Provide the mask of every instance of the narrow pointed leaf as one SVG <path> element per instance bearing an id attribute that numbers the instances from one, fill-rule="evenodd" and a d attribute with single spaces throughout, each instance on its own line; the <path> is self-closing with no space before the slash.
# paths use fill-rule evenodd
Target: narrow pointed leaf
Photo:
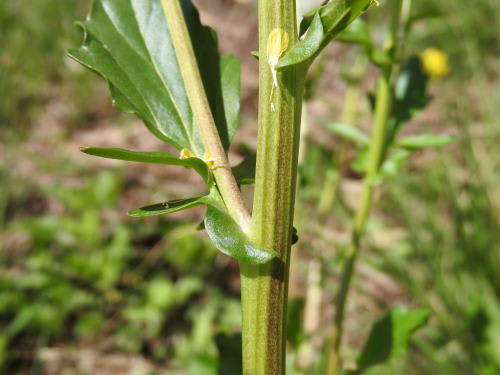
<path id="1" fill-rule="evenodd" d="M 393 358 L 399 357 L 407 352 L 411 335 L 426 323 L 429 317 L 428 311 L 423 309 L 409 310 L 403 307 L 397 307 L 391 311 L 383 318 L 374 324 L 368 339 L 357 361 L 358 369 L 353 373 L 358 374 L 372 366 L 383 363 Z"/>
<path id="2" fill-rule="evenodd" d="M 194 120 L 160 0 L 95 0 L 87 20 L 81 24 L 85 34 L 82 47 L 70 50 L 70 56 L 103 77 L 109 83 L 114 105 L 120 110 L 138 115 L 154 135 L 179 149 L 187 148 L 200 158 L 204 156 L 204 149 Z M 227 70 L 227 61 L 219 59 L 215 34 L 208 28 L 200 24 L 198 13 L 189 0 L 181 0 L 185 16 L 197 56 L 198 63 L 212 111 L 225 146 L 229 146 L 229 141 L 237 123 L 235 119 L 239 110 L 239 100 L 234 99 L 234 93 L 239 90 L 239 71 L 234 68 Z M 220 82 L 224 82 L 224 91 Z"/>
<path id="3" fill-rule="evenodd" d="M 297 64 L 310 64 L 319 53 L 331 40 L 337 36 L 364 12 L 371 5 L 371 0 L 337 0 L 329 2 L 321 7 L 313 10 L 305 15 L 301 25 L 300 35 L 304 38 L 298 43 L 281 58 L 278 67 L 282 69 Z"/>
<path id="4" fill-rule="evenodd" d="M 81 151 L 90 155 L 113 159 L 146 163 L 174 165 L 192 168 L 198 172 L 206 182 L 210 185 L 211 179 L 211 173 L 205 163 L 201 159 L 193 158 L 181 159 L 167 152 L 145 152 L 133 151 L 117 148 L 83 147 Z"/>
<path id="5" fill-rule="evenodd" d="M 196 198 L 182 199 L 176 200 L 155 204 L 128 211 L 128 216 L 139 218 L 146 217 L 155 216 L 177 212 L 201 205 L 206 204 L 206 197 L 194 197 Z"/>
<path id="6" fill-rule="evenodd" d="M 420 134 L 418 135 L 408 136 L 399 140 L 394 144 L 398 147 L 404 148 L 410 150 L 417 150 L 430 147 L 439 147 L 447 145 L 453 141 L 453 137 L 448 135 L 438 134 Z"/>
<path id="7" fill-rule="evenodd" d="M 308 13 L 304 19 L 306 24 L 312 21 L 315 12 L 319 12 L 325 30 L 325 34 L 330 40 L 338 35 L 342 31 L 352 22 L 361 15 L 364 11 L 368 9 L 372 1 L 373 0 L 336 0 L 330 2 L 314 11 Z"/>
<path id="8" fill-rule="evenodd" d="M 310 26 L 307 31 L 305 37 L 301 40 L 280 59 L 277 67 L 278 69 L 308 61 L 316 54 L 324 39 L 324 30 L 319 13 L 316 13 Z"/>
<path id="9" fill-rule="evenodd" d="M 275 251 L 258 247 L 252 244 L 241 230 L 237 224 L 228 214 L 213 206 L 208 205 L 204 223 L 208 234 L 214 245 L 219 251 L 240 261 L 253 264 L 261 264 L 266 263 L 277 256 Z"/>
<path id="10" fill-rule="evenodd" d="M 348 125 L 339 123 L 330 123 L 326 125 L 328 129 L 337 134 L 343 138 L 349 141 L 357 143 L 364 146 L 369 145 L 370 141 L 370 138 L 359 130 L 353 126 Z"/>

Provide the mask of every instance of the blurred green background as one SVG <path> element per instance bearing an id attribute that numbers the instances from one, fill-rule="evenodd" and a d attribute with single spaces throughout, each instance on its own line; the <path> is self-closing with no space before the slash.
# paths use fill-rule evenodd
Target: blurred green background
<path id="1" fill-rule="evenodd" d="M 222 348 L 235 348 L 240 324 L 238 264 L 216 253 L 203 233 L 194 228 L 203 215 L 198 210 L 147 220 L 127 218 L 125 212 L 140 205 L 184 196 L 203 187 L 195 176 L 177 167 L 147 166 L 97 160 L 79 153 L 78 146 L 116 146 L 141 150 L 160 150 L 163 146 L 135 119 L 113 110 L 105 83 L 64 55 L 66 50 L 81 43 L 81 33 L 73 21 L 84 18 L 89 8 L 89 1 L 65 0 L 0 0 L 0 347 L 0 374 L 169 374 L 216 375 Z M 408 130 L 452 134 L 456 140 L 446 148 L 418 153 L 396 178 L 389 179 L 379 193 L 347 318 L 347 355 L 360 348 L 371 324 L 390 308 L 399 304 L 428 308 L 432 319 L 413 339 L 409 356 L 369 372 L 373 374 L 449 374 L 492 375 L 500 373 L 500 158 L 499 147 L 500 125 L 500 6 L 496 0 L 479 0 L 475 2 L 440 0 L 414 3 L 413 12 L 423 18 L 417 22 L 405 48 L 417 54 L 431 46 L 449 55 L 450 75 L 430 84 L 434 102 L 412 122 Z M 335 45 L 325 53 L 326 68 L 308 103 L 307 150 L 303 157 L 297 219 L 300 241 L 296 246 L 291 295 L 301 297 L 309 291 L 307 271 L 319 259 L 320 284 L 324 291 L 320 319 L 329 320 L 330 301 L 337 284 L 342 242 L 347 234 L 347 210 L 339 206 L 325 218 L 315 212 L 321 196 L 325 169 L 335 147 L 335 138 L 324 130 L 323 124 L 339 119 L 347 84 L 339 78 L 356 51 L 346 45 Z M 243 60 L 242 125 L 232 157 L 235 161 L 255 147 L 256 64 L 249 52 L 256 46 L 254 1 L 208 0 L 198 2 L 204 20 L 219 31 L 222 51 L 238 54 Z M 345 198 L 359 186 L 359 176 L 348 172 L 341 189 Z M 361 127 L 370 127 L 366 99 L 360 99 Z M 372 88 L 376 71 L 369 69 L 363 82 L 367 92 Z M 384 3 L 373 15 L 383 20 Z"/>

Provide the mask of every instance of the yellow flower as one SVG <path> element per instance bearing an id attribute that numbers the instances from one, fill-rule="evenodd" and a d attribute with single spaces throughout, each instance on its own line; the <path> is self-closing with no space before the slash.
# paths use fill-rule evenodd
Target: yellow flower
<path id="1" fill-rule="evenodd" d="M 427 75 L 433 79 L 441 79 L 449 74 L 448 57 L 445 53 L 435 48 L 427 48 L 422 52 L 420 56 L 423 68 Z"/>

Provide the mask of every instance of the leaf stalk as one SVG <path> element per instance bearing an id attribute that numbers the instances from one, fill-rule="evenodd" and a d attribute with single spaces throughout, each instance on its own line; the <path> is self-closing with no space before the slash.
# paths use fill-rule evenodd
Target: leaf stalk
<path id="1" fill-rule="evenodd" d="M 183 12 L 182 7 L 179 0 L 162 0 L 162 4 L 176 54 L 178 59 L 182 77 L 184 81 L 188 98 L 192 109 L 196 125 L 200 132 L 205 151 L 215 163 L 212 169 L 219 190 L 230 215 L 240 226 L 244 232 L 248 232 L 250 221 L 250 215 L 246 207 L 240 190 L 229 165 L 228 159 L 218 132 L 204 87 Z"/>

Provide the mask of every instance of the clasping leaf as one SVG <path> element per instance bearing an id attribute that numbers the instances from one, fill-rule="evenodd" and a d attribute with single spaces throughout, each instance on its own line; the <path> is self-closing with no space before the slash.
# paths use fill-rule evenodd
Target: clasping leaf
<path id="1" fill-rule="evenodd" d="M 225 254 L 244 262 L 254 264 L 260 264 L 267 263 L 278 255 L 275 251 L 258 247 L 252 244 L 234 220 L 226 213 L 212 205 L 208 205 L 204 222 L 206 230 L 215 247 L 220 251 Z"/>

